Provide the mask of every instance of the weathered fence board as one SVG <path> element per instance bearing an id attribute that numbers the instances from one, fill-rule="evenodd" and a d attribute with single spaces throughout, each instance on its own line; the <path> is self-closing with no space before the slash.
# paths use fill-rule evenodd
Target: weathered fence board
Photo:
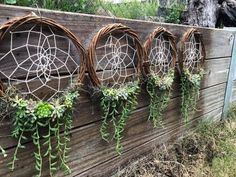
<path id="1" fill-rule="evenodd" d="M 186 129 L 182 122 L 180 114 L 180 95 L 178 78 L 174 85 L 173 95 L 168 108 L 164 117 L 164 128 L 154 129 L 148 120 L 148 105 L 149 99 L 144 89 L 139 96 L 139 104 L 137 108 L 131 115 L 126 127 L 124 137 L 122 144 L 124 145 L 123 154 L 119 157 L 114 150 L 114 143 L 108 144 L 101 139 L 99 132 L 101 121 L 101 114 L 99 110 L 98 100 L 91 100 L 87 93 L 83 93 L 75 110 L 73 128 L 71 132 L 71 140 L 70 145 L 71 147 L 69 163 L 73 173 L 67 176 L 107 176 L 132 159 L 148 152 L 154 147 L 174 140 L 183 135 Z M 231 31 L 202 28 L 198 28 L 202 33 L 206 49 L 207 59 L 205 65 L 205 72 L 204 80 L 201 87 L 201 94 L 198 103 L 199 110 L 192 117 L 190 126 L 195 126 L 200 119 L 220 119 L 223 107 L 225 90 L 228 74 L 233 41 L 233 35 Z M 118 19 L 89 15 L 43 10 L 40 9 L 40 15 L 53 19 L 70 29 L 81 39 L 83 45 L 87 48 L 93 36 L 99 29 L 107 24 L 116 22 L 124 24 L 131 27 L 137 31 L 143 43 L 149 34 L 156 26 L 163 26 L 167 28 L 177 36 L 177 41 L 179 41 L 184 32 L 191 27 L 179 25 L 164 24 L 141 21 Z M 8 156 L 5 158 L 0 157 L 0 176 L 16 176 L 20 177 L 33 176 L 34 172 L 34 159 L 32 153 L 34 149 L 33 145 L 30 139 L 24 143 L 28 148 L 19 151 L 18 160 L 15 171 L 11 172 L 7 167 L 7 163 L 11 160 L 16 141 L 10 137 L 11 124 L 10 120 L 4 120 L 0 125 L 0 145 L 7 148 Z M 24 15 L 32 11 L 38 13 L 36 9 L 0 5 L 0 21 L 1 23 L 13 17 Z M 47 164 L 44 164 L 44 176 L 48 176 Z M 60 171 L 55 176 L 65 176 Z M 43 89 L 42 94 L 47 91 Z M 32 85 L 36 86 L 37 81 Z M 0 54 L 1 52 L 1 44 L 0 46 Z"/>
<path id="2" fill-rule="evenodd" d="M 220 59 L 211 59 L 206 61 L 205 68 L 205 72 L 206 72 L 204 81 L 202 84 L 202 89 L 214 86 L 221 83 L 225 83 L 227 79 L 227 74 L 229 63 L 229 58 L 224 58 Z M 75 115 L 75 116 L 79 118 L 74 120 L 74 127 L 78 127 L 81 126 L 100 120 L 100 114 L 95 116 L 94 116 L 99 110 L 99 105 L 95 103 L 93 103 L 88 99 L 88 95 L 85 94 L 80 100 L 81 100 Z M 0 123 L 0 135 L 5 136 L 10 135 L 10 132 L 11 122 L 6 120 L 5 122 Z M 141 108 L 148 105 L 148 101 L 149 101 L 148 97 L 145 91 L 143 91 L 140 95 L 139 104 L 137 108 Z M 1 139 L 1 144 L 4 148 L 11 147 L 16 145 L 16 141 L 10 137 L 6 138 Z M 179 84 L 175 82 L 175 89 L 173 92 L 173 97 L 177 97 L 180 95 L 179 90 Z M 46 90 L 41 92 L 43 95 Z M 32 85 L 36 85 L 33 82 Z"/>
<path id="3" fill-rule="evenodd" d="M 116 152 L 114 150 L 114 144 L 109 145 L 102 141 L 99 134 L 100 121 L 84 126 L 80 127 L 72 131 L 72 137 L 70 146 L 72 147 L 70 155 L 70 159 L 69 163 L 72 168 L 73 173 L 83 172 L 95 165 L 101 164 L 105 160 L 111 159 L 117 156 Z M 165 136 L 169 136 L 173 133 L 172 131 L 177 128 L 181 128 L 181 119 L 179 115 L 179 98 L 176 98 L 171 101 L 165 117 L 165 129 L 153 129 L 151 125 L 147 121 L 148 111 L 148 107 L 144 107 L 136 110 L 132 115 L 128 121 L 125 133 L 123 142 L 124 148 L 124 155 L 127 150 L 130 150 L 147 142 L 154 137 L 158 137 L 164 134 L 168 134 Z M 223 105 L 225 84 L 221 84 L 203 90 L 198 104 L 205 109 L 202 109 L 193 116 L 199 117 L 200 116 L 204 117 L 209 112 L 222 107 Z M 27 149 L 23 151 L 20 151 L 18 157 L 22 160 L 18 162 L 17 168 L 10 174 L 13 176 L 17 175 L 20 176 L 28 173 L 29 170 L 29 175 L 33 174 L 34 165 L 31 151 L 34 149 L 32 144 L 27 143 Z M 0 161 L 2 163 L 1 168 L 0 175 L 4 176 L 10 172 L 6 167 L 8 162 L 11 160 L 11 156 L 8 157 Z M 99 114 L 97 115 L 93 115 L 93 118 L 99 119 Z M 9 154 L 13 154 L 12 153 L 14 149 L 9 150 Z M 79 121 L 81 117 L 75 117 L 75 119 Z M 27 171 L 21 169 L 27 168 Z M 47 172 L 45 168 L 45 177 Z M 182 126 L 182 131 L 184 130 Z"/>
<path id="4" fill-rule="evenodd" d="M 76 14 L 75 13 L 61 12 L 57 11 L 57 12 L 46 10 L 40 10 L 40 14 L 43 16 L 48 17 L 53 19 L 59 23 L 67 27 L 79 37 L 86 48 L 89 46 L 90 41 L 93 36 L 99 29 L 107 24 L 114 23 L 121 23 L 130 27 L 131 27 L 137 31 L 139 35 L 141 40 L 144 41 L 153 29 L 158 26 L 163 26 L 167 28 L 177 36 L 178 41 L 183 34 L 189 27 L 180 25 L 157 23 L 153 22 L 149 22 L 134 20 L 128 20 L 120 19 L 105 17 L 100 17 L 92 15 Z M 232 32 L 224 30 L 213 29 L 205 28 L 198 28 L 204 35 L 204 42 L 206 46 L 207 58 L 212 58 L 227 57 L 231 56 L 231 52 L 233 40 L 233 36 Z M 36 9 L 28 8 L 17 7 L 7 6 L 0 5 L 0 24 L 7 20 L 13 17 L 17 16 L 21 16 L 29 13 L 33 11 L 37 14 L 39 13 Z"/>

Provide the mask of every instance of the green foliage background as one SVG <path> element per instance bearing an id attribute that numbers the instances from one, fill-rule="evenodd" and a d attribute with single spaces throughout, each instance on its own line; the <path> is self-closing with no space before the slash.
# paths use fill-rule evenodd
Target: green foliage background
<path id="1" fill-rule="evenodd" d="M 159 7 L 159 0 L 152 0 L 141 2 L 137 0 L 122 0 L 121 3 L 112 3 L 112 1 L 106 0 L 0 0 L 0 3 L 3 3 L 13 5 L 25 6 L 32 7 L 36 7 L 54 10 L 58 10 L 71 12 L 75 12 L 92 14 L 96 14 L 99 10 L 103 9 L 103 11 L 109 12 L 116 17 L 122 18 L 135 19 L 145 19 L 145 17 L 158 17 L 152 19 L 158 22 L 159 18 L 157 14 Z M 179 18 L 182 12 L 185 8 L 185 5 L 181 4 L 175 4 L 169 8 L 167 6 L 167 10 L 165 18 L 165 22 L 170 23 L 180 23 Z"/>

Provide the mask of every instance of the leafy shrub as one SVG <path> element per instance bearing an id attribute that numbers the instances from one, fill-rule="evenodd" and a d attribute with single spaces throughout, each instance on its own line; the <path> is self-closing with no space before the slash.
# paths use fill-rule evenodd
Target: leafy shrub
<path id="1" fill-rule="evenodd" d="M 155 3 L 154 1 L 150 2 L 142 2 L 142 3 L 136 0 L 129 1 L 125 0 L 123 0 L 122 3 L 116 4 L 110 3 L 112 2 L 107 2 L 103 1 L 101 5 L 104 9 L 109 10 L 114 16 L 122 18 L 136 19 L 140 19 L 141 17 L 150 16 L 156 16 L 158 7 L 159 5 L 157 1 Z"/>
<path id="2" fill-rule="evenodd" d="M 170 23 L 176 23 L 176 24 L 180 23 L 180 16 L 183 11 L 184 11 L 185 7 L 183 4 L 175 4 L 177 5 L 173 5 L 167 12 L 167 15 L 165 21 L 165 22 Z"/>
<path id="3" fill-rule="evenodd" d="M 0 3 L 10 4 L 22 6 L 29 6 L 33 7 L 38 6 L 38 7 L 47 9 L 56 10 L 66 11 L 73 12 L 90 13 L 94 14 L 97 10 L 100 5 L 100 1 L 98 0 L 73 0 L 67 1 L 69 0 L 0 0 Z"/>
<path id="4" fill-rule="evenodd" d="M 55 9 L 64 11 L 75 12 L 86 13 L 90 13 L 94 14 L 97 10 L 100 4 L 98 0 L 70 0 L 72 1 L 64 0 L 58 0 L 54 1 L 50 0 L 43 0 L 43 2 L 42 7 L 48 9 Z"/>

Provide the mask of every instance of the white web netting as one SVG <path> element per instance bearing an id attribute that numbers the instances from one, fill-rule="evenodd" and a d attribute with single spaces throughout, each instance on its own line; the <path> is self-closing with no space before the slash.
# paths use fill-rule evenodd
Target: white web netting
<path id="1" fill-rule="evenodd" d="M 202 54 L 202 46 L 201 42 L 198 42 L 198 41 L 193 33 L 190 37 L 189 40 L 184 43 L 184 49 L 183 53 L 184 57 L 183 58 L 183 62 L 184 68 L 187 68 L 192 74 L 197 68 L 198 70 L 201 66 L 201 61 L 203 57 Z"/>
<path id="2" fill-rule="evenodd" d="M 151 72 L 162 75 L 166 74 L 169 70 L 174 59 L 171 52 L 171 46 L 170 41 L 166 39 L 163 34 L 158 35 L 158 37 L 154 38 L 152 42 L 152 46 L 148 55 L 150 63 L 150 68 Z"/>
<path id="3" fill-rule="evenodd" d="M 127 34 L 120 35 L 115 37 L 111 34 L 109 34 L 105 41 L 102 42 L 102 44 L 98 45 L 96 49 L 95 57 L 96 61 L 96 71 L 100 71 L 97 75 L 103 86 L 115 87 L 119 87 L 123 85 L 127 82 L 133 80 L 137 75 L 137 68 L 136 63 L 137 53 L 137 49 L 135 49 L 135 42 L 133 38 Z"/>
<path id="4" fill-rule="evenodd" d="M 79 65 L 79 55 L 74 54 L 75 47 L 71 41 L 66 36 L 60 35 L 50 26 L 44 26 L 35 24 L 13 32 L 9 32 L 8 39 L 2 42 L 0 47 L 3 48 L 3 53 L 0 54 L 0 78 L 3 80 L 8 81 L 10 87 L 12 86 L 17 87 L 22 94 L 34 99 L 41 100 L 46 100 L 48 101 L 55 97 L 59 93 L 63 92 L 68 85 L 72 83 L 73 75 L 77 73 Z M 9 46 L 4 49 L 3 45 Z"/>

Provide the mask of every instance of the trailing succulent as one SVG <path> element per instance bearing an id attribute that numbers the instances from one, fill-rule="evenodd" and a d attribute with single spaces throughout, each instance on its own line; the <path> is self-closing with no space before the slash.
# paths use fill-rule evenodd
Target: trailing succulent
<path id="1" fill-rule="evenodd" d="M 10 106 L 3 97 L 0 97 L 0 123 L 8 116 L 11 114 L 11 110 L 12 111 Z M 0 146 L 0 156 L 7 157 L 7 153 L 5 149 L 1 146 L 1 143 Z"/>
<path id="2" fill-rule="evenodd" d="M 101 101 L 100 103 L 101 109 L 103 113 L 103 119 L 102 124 L 100 130 L 102 138 L 106 141 L 109 141 L 110 134 L 108 130 L 108 128 L 110 123 L 110 121 L 113 126 L 114 130 L 113 138 L 116 142 L 116 150 L 118 154 L 121 154 L 122 146 L 121 144 L 122 134 L 124 130 L 125 125 L 129 115 L 135 108 L 137 104 L 137 96 L 140 91 L 139 82 L 135 81 L 137 82 L 130 83 L 124 86 L 117 89 L 115 88 L 109 88 L 105 87 L 101 88 Z"/>
<path id="3" fill-rule="evenodd" d="M 2 157 L 7 157 L 7 153 L 6 152 L 3 148 L 4 147 L 0 146 L 0 155 L 4 156 Z"/>
<path id="4" fill-rule="evenodd" d="M 79 95 L 78 90 L 75 86 L 65 91 L 60 97 L 53 100 L 49 102 L 39 101 L 35 101 L 31 99 L 26 99 L 22 96 L 12 89 L 9 89 L 2 99 L 5 99 L 11 108 L 11 116 L 13 120 L 13 127 L 12 136 L 18 140 L 16 148 L 14 152 L 13 159 L 10 163 L 10 169 L 14 170 L 16 161 L 18 160 L 17 153 L 20 148 L 25 148 L 22 141 L 26 141 L 30 135 L 37 150 L 34 153 L 35 162 L 35 167 L 38 172 L 36 176 L 42 176 L 43 158 L 48 158 L 48 165 L 51 177 L 56 170 L 61 169 L 66 173 L 72 172 L 67 164 L 68 152 L 69 150 L 68 143 L 70 140 L 69 132 L 72 127 L 72 120 L 73 106 L 75 102 Z M 41 128 L 46 130 L 47 133 L 42 134 Z M 64 134 L 60 136 L 60 131 L 64 130 Z M 46 147 L 46 152 L 43 152 L 42 147 Z M 52 140 L 56 141 L 52 145 Z"/>
<path id="5" fill-rule="evenodd" d="M 148 75 L 147 81 L 146 88 L 147 91 L 150 96 L 149 116 L 149 120 L 151 120 L 153 124 L 154 127 L 160 127 L 162 124 L 161 118 L 168 105 L 168 103 L 170 99 L 171 94 L 171 90 L 174 79 L 174 69 L 171 69 L 165 76 L 161 77 L 157 74 L 152 73 Z"/>
<path id="6" fill-rule="evenodd" d="M 191 112 L 196 110 L 196 106 L 199 95 L 201 81 L 202 79 L 204 74 L 204 70 L 202 69 L 201 68 L 197 74 L 192 74 L 188 69 L 184 69 L 184 70 L 181 77 L 181 88 L 182 96 L 181 109 L 181 113 L 184 120 L 185 124 L 189 122 L 189 116 Z"/>

